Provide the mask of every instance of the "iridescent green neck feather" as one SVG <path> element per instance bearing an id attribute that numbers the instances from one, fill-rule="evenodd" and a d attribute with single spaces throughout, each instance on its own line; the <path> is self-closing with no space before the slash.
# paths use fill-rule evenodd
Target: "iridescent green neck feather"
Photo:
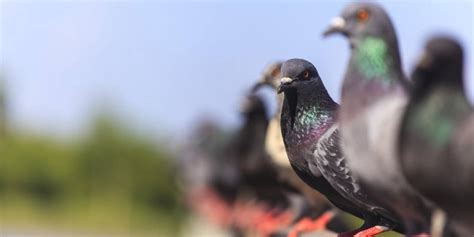
<path id="1" fill-rule="evenodd" d="M 297 123 L 298 123 L 305 127 L 314 125 L 318 123 L 319 122 L 327 122 L 325 121 L 324 121 L 326 116 L 329 112 L 330 111 L 323 110 L 319 105 L 315 104 L 316 105 L 310 105 L 306 107 L 304 107 L 299 111 L 298 112 L 297 116 L 298 120 Z"/>
<path id="2" fill-rule="evenodd" d="M 285 93 L 285 100 L 282 115 L 282 127 L 286 127 L 290 132 L 286 135 L 289 135 L 288 140 L 301 145 L 310 144 L 319 138 L 326 129 L 334 123 L 335 119 L 335 113 L 338 105 L 332 100 L 327 92 L 323 87 L 323 85 L 313 85 L 298 89 L 300 90 Z"/>
<path id="3" fill-rule="evenodd" d="M 372 80 L 376 79 L 380 80 L 385 84 L 391 84 L 389 70 L 393 63 L 393 59 L 388 56 L 388 50 L 386 42 L 382 38 L 369 37 L 365 37 L 360 43 L 356 49 L 355 56 L 355 63 L 357 68 L 359 72 L 363 74 L 364 78 L 368 80 Z"/>
<path id="4" fill-rule="evenodd" d="M 447 91 L 437 91 L 439 92 L 421 101 L 409 111 L 410 115 L 407 122 L 410 130 L 415 132 L 417 136 L 433 145 L 434 147 L 439 148 L 445 147 L 449 142 L 458 122 L 457 120 L 463 116 L 464 112 L 469 110 L 469 105 L 467 104 L 464 96 L 458 93 L 454 94 Z"/>
<path id="5" fill-rule="evenodd" d="M 317 101 L 319 102 L 304 105 L 297 109 L 295 118 L 294 127 L 294 131 L 296 131 L 297 138 L 299 138 L 295 140 L 302 145 L 305 144 L 313 144 L 313 142 L 318 140 L 323 133 L 334 123 L 335 119 L 335 104 L 328 107 L 328 103 Z"/>

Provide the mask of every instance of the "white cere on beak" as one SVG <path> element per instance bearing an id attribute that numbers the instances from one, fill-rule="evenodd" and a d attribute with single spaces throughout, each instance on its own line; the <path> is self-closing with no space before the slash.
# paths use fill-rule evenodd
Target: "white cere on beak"
<path id="1" fill-rule="evenodd" d="M 333 28 L 341 29 L 345 27 L 346 23 L 344 19 L 341 17 L 336 17 L 332 19 L 330 23 L 330 27 Z"/>
<path id="2" fill-rule="evenodd" d="M 429 53 L 426 52 L 426 51 L 422 51 L 424 52 L 418 56 L 418 67 L 423 68 L 428 68 L 432 62 L 432 58 Z"/>
<path id="3" fill-rule="evenodd" d="M 282 84 L 289 84 L 294 80 L 288 77 L 283 77 L 283 79 L 282 77 L 280 81 L 281 83 Z"/>

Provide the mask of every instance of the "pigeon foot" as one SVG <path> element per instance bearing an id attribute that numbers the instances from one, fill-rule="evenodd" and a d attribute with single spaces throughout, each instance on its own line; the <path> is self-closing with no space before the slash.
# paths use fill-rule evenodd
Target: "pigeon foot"
<path id="1" fill-rule="evenodd" d="M 291 230 L 288 235 L 288 237 L 298 237 L 300 233 L 316 231 L 317 230 L 325 230 L 327 225 L 334 216 L 334 212 L 330 211 L 327 211 L 318 218 L 316 220 L 312 220 L 309 218 L 305 218 L 296 223 L 294 227 Z"/>
<path id="2" fill-rule="evenodd" d="M 264 216 L 260 219 L 257 222 L 256 228 L 258 233 L 260 233 L 259 237 L 260 236 L 269 236 L 283 227 L 288 226 L 291 222 L 292 217 L 293 215 L 289 212 L 269 212 Z"/>
<path id="3" fill-rule="evenodd" d="M 372 237 L 382 233 L 390 230 L 389 228 L 382 226 L 374 226 L 366 229 L 364 228 L 363 227 L 355 230 L 338 234 L 338 237 Z"/>
<path id="4" fill-rule="evenodd" d="M 368 229 L 364 230 L 363 230 L 358 233 L 353 236 L 355 237 L 372 237 L 387 231 L 389 230 L 388 228 L 381 226 L 375 226 Z"/>

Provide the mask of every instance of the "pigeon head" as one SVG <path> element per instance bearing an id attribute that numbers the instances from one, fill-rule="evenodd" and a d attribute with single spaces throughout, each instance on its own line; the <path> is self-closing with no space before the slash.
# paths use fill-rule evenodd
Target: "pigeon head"
<path id="1" fill-rule="evenodd" d="M 387 39 L 395 35 L 391 21 L 385 10 L 380 6 L 374 3 L 362 2 L 357 2 L 349 5 L 345 8 L 340 16 L 334 18 L 327 29 L 324 33 L 324 36 L 328 36 L 337 33 L 339 33 L 349 38 L 351 47 L 368 37 Z"/>
<path id="2" fill-rule="evenodd" d="M 445 85 L 462 85 L 463 61 L 463 49 L 459 42 L 451 38 L 442 36 L 432 38 L 426 43 L 424 51 L 420 58 L 412 77 L 415 83 L 419 87 L 425 87 L 429 84 L 434 84 L 441 83 Z"/>
<path id="3" fill-rule="evenodd" d="M 277 89 L 280 83 L 281 73 L 281 68 L 282 62 L 278 61 L 269 65 L 263 72 L 263 74 L 260 80 L 256 83 L 252 89 L 252 93 L 254 93 L 264 86 L 269 86 L 275 89 Z"/>
<path id="4" fill-rule="evenodd" d="M 266 116 L 266 111 L 265 106 L 263 101 L 259 96 L 252 94 L 245 97 L 245 98 L 242 102 L 240 108 L 240 112 L 243 116 L 248 117 L 258 116 L 261 115 Z"/>
<path id="5" fill-rule="evenodd" d="M 379 5 L 373 3 L 361 2 L 356 2 L 348 5 L 339 17 L 334 18 L 328 29 L 324 33 L 325 36 L 340 33 L 348 39 L 351 49 L 351 53 L 348 70 L 346 74 L 350 78 L 357 80 L 371 81 L 376 84 L 380 90 L 390 90 L 400 86 L 405 88 L 409 86 L 407 82 L 401 66 L 402 65 L 398 47 L 396 33 L 389 16 L 385 10 Z"/>
<path id="6" fill-rule="evenodd" d="M 307 87 L 308 84 L 316 83 L 320 83 L 320 78 L 317 70 L 313 64 L 303 59 L 291 59 L 285 62 L 284 62 L 281 68 L 281 73 L 282 79 L 281 77 L 280 85 L 278 91 L 280 93 Z"/>

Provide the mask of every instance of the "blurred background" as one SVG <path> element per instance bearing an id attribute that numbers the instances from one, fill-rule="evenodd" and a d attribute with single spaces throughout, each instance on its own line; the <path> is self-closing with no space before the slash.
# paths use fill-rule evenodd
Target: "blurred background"
<path id="1" fill-rule="evenodd" d="M 191 130 L 203 119 L 213 119 L 229 130 L 239 125 L 238 106 L 242 96 L 260 76 L 264 67 L 275 60 L 283 60 L 296 57 L 307 59 L 315 64 L 331 95 L 338 101 L 340 85 L 349 55 L 348 44 L 341 38 L 322 39 L 321 34 L 332 17 L 338 15 L 348 1 L 76 1 L 38 1 L 0 0 L 0 236 L 71 236 L 75 234 L 125 236 L 190 236 L 187 231 L 193 225 L 186 210 L 178 183 L 175 161 Z M 473 53 L 474 5 L 472 1 L 380 1 L 391 16 L 397 31 L 405 71 L 410 71 L 426 39 L 433 34 L 442 33 L 453 35 L 463 43 L 465 49 L 467 86 L 470 99 L 474 102 Z M 208 237 L 209 233 L 192 232 Z"/>

